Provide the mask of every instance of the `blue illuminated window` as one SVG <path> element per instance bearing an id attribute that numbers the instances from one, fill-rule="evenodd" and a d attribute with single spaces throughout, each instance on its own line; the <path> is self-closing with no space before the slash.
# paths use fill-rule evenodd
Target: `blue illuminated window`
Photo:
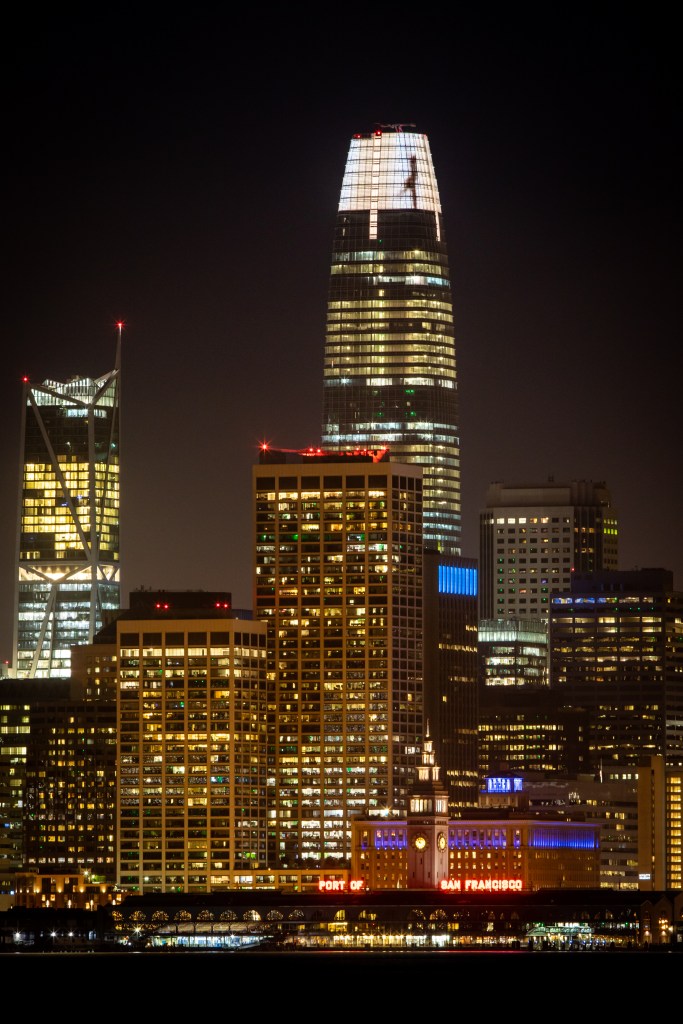
<path id="1" fill-rule="evenodd" d="M 469 596 L 476 596 L 478 591 L 478 574 L 476 569 L 472 568 L 443 565 L 438 566 L 438 587 L 439 593 Z"/>

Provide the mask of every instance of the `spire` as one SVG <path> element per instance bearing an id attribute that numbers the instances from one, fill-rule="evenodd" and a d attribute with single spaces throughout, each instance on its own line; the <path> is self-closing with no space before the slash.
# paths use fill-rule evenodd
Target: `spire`
<path id="1" fill-rule="evenodd" d="M 422 762 L 417 768 L 419 784 L 426 783 L 438 788 L 442 788 L 440 781 L 440 767 L 436 762 L 435 754 L 433 746 L 433 742 L 430 737 L 429 721 L 427 722 L 425 739 L 424 740 L 422 754 Z"/>

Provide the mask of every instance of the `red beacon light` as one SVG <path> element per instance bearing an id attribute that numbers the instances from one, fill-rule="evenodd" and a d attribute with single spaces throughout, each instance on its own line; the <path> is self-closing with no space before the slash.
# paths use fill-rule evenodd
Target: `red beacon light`
<path id="1" fill-rule="evenodd" d="M 168 603 L 156 602 L 155 607 L 158 610 L 169 610 L 169 606 L 170 607 Z"/>

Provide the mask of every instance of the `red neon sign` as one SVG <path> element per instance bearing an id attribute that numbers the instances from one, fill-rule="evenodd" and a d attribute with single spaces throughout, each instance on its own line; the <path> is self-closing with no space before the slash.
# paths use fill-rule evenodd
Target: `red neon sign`
<path id="1" fill-rule="evenodd" d="M 362 891 L 365 887 L 365 882 L 361 879 L 352 879 L 347 882 L 346 880 L 327 880 L 323 879 L 318 881 L 318 892 L 344 892 L 348 891 L 355 892 Z"/>
<path id="2" fill-rule="evenodd" d="M 523 883 L 521 879 L 508 879 L 490 878 L 486 879 L 467 878 L 463 879 L 450 879 L 440 881 L 439 888 L 444 891 L 465 892 L 522 891 Z"/>

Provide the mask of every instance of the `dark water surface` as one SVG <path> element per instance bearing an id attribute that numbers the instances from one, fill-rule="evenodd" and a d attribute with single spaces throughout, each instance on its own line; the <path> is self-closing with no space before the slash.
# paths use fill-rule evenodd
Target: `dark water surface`
<path id="1" fill-rule="evenodd" d="M 26 952 L 0 953 L 3 969 L 7 972 L 9 962 L 43 971 L 52 964 L 64 970 L 71 965 L 78 969 L 99 964 L 109 964 L 122 973 L 139 969 L 183 970 L 185 965 L 208 970 L 215 968 L 234 970 L 248 969 L 249 965 L 289 968 L 306 965 L 310 971 L 356 969 L 363 970 L 404 969 L 409 972 L 429 968 L 451 970 L 484 963 L 517 970 L 542 966 L 547 970 L 551 964 L 566 970 L 581 968 L 608 970 L 611 964 L 636 972 L 652 970 L 656 967 L 679 971 L 683 978 L 683 951 L 655 948 L 647 950 L 562 951 L 493 950 L 363 951 L 311 950 L 300 951 L 246 950 L 203 950 L 87 952 Z"/>

